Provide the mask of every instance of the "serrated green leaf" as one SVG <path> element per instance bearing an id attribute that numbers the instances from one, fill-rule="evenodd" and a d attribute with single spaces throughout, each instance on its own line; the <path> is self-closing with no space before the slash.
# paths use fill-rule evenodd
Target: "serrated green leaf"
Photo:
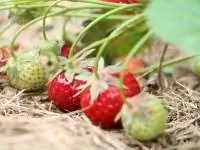
<path id="1" fill-rule="evenodd" d="M 169 1 L 163 0 L 152 0 L 145 12 L 148 23 L 152 30 L 157 36 L 170 43 L 177 46 L 177 47 L 186 52 L 197 54 L 200 54 L 200 49 L 199 51 L 200 45 L 200 22 L 199 17 L 200 19 L 200 1 L 198 0 L 173 0 Z"/>

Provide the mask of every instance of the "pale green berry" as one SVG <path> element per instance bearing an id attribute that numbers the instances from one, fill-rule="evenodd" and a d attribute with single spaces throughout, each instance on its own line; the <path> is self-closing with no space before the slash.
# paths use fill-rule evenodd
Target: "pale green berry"
<path id="1" fill-rule="evenodd" d="M 141 141 L 152 140 L 156 138 L 161 135 L 164 131 L 166 127 L 167 121 L 167 112 L 164 107 L 164 106 L 159 99 L 155 96 L 150 94 L 143 93 L 135 97 L 130 100 L 131 104 L 132 107 L 126 104 L 123 105 L 122 110 L 122 115 L 121 117 L 123 126 L 126 134 L 134 139 L 140 140 Z"/>
<path id="2" fill-rule="evenodd" d="M 18 71 L 15 72 L 14 69 L 10 70 L 7 71 L 7 72 L 11 86 L 12 86 L 17 89 L 21 90 L 30 91 L 34 91 L 39 90 L 44 88 L 46 83 L 47 83 L 47 77 L 46 72 L 44 67 L 43 69 L 43 66 L 36 62 L 29 62 L 28 61 L 18 64 Z"/>

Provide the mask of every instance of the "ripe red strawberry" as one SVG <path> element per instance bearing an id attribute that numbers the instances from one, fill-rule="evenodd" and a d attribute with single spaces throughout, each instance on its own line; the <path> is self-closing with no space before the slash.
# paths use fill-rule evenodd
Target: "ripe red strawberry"
<path id="1" fill-rule="evenodd" d="M 67 57 L 69 54 L 71 45 L 66 43 L 66 44 L 63 45 L 61 49 L 61 56 Z"/>
<path id="2" fill-rule="evenodd" d="M 86 115 L 91 121 L 93 124 L 98 125 L 105 129 L 116 128 L 120 123 L 119 121 L 115 123 L 115 119 L 121 108 L 123 104 L 123 102 L 121 98 L 118 85 L 119 81 L 119 71 L 115 72 L 116 69 L 114 67 L 110 66 L 106 68 L 102 67 L 105 65 L 101 64 L 99 69 L 99 79 L 96 79 L 95 76 L 89 77 L 88 76 L 89 82 L 87 83 L 91 83 L 91 86 L 84 91 L 81 95 L 81 107 Z M 136 95 L 140 92 L 140 88 L 139 84 L 132 73 L 126 73 L 125 76 L 123 83 L 125 86 L 125 93 L 124 93 L 126 97 L 131 97 Z M 82 80 L 84 77 L 83 75 Z"/>
<path id="3" fill-rule="evenodd" d="M 129 72 L 126 72 L 125 74 L 123 84 L 128 88 L 125 88 L 125 93 L 124 93 L 126 97 L 130 97 L 136 95 L 141 92 L 141 89 L 139 83 L 135 77 L 133 73 Z M 115 73 L 114 76 L 116 77 L 120 77 L 120 73 Z"/>
<path id="4" fill-rule="evenodd" d="M 90 97 L 90 90 L 88 90 L 84 91 L 81 97 L 81 108 L 86 110 L 84 111 L 86 115 L 95 125 L 99 125 L 103 128 L 112 128 L 119 127 L 120 122 L 114 122 L 115 118 L 119 112 L 123 104 L 123 100 L 122 102 L 120 95 L 119 90 L 116 86 L 110 86 L 109 88 L 98 95 L 97 100 L 96 98 L 93 104 Z M 133 74 L 129 73 L 128 72 L 125 76 L 124 80 L 124 84 L 127 88 L 124 93 L 126 97 L 131 97 L 137 95 L 141 91 L 138 83 Z M 86 108 L 89 107 L 88 109 Z"/>
<path id="5" fill-rule="evenodd" d="M 72 111 L 76 110 L 80 108 L 80 95 L 75 96 L 76 93 L 77 95 L 78 90 L 77 88 L 84 83 L 84 81 L 73 79 L 73 81 L 71 82 L 67 81 L 66 77 L 65 77 L 64 73 L 62 73 L 58 75 L 48 84 L 48 95 L 50 99 L 51 100 L 52 100 L 56 107 L 63 111 Z"/>
<path id="6" fill-rule="evenodd" d="M 123 102 L 121 99 L 118 88 L 113 86 L 110 86 L 108 89 L 99 94 L 97 98 L 94 102 L 94 103 L 91 101 L 90 90 L 88 89 L 82 93 L 81 98 L 81 108 L 84 109 L 85 109 L 84 112 L 88 118 L 92 121 L 93 124 L 98 125 L 103 128 L 106 129 L 115 128 L 120 126 L 118 125 L 122 124 L 120 122 L 116 122 L 114 121 L 116 116 L 119 112 L 123 104 Z"/>
<path id="7" fill-rule="evenodd" d="M 134 57 L 136 58 L 132 58 L 130 63 L 129 64 L 127 68 L 128 71 L 131 71 L 139 69 L 144 69 L 145 66 L 143 61 L 141 59 Z"/>
<path id="8" fill-rule="evenodd" d="M 143 69 L 144 69 L 145 66 L 144 61 L 136 57 L 133 57 L 128 65 L 126 69 L 127 71 L 132 72 L 136 70 Z M 116 60 L 117 61 L 124 61 L 125 57 L 121 57 Z"/>

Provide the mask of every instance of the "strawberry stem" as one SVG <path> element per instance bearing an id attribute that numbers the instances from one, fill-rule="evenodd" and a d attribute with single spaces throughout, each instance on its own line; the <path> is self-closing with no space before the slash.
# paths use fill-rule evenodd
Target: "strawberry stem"
<path id="1" fill-rule="evenodd" d="M 62 39 L 66 44 L 67 40 L 67 38 L 66 29 L 65 31 L 66 27 L 66 26 L 69 20 L 69 18 L 64 18 L 64 20 L 62 28 Z"/>
<path id="2" fill-rule="evenodd" d="M 152 36 L 152 32 L 150 31 L 146 33 L 134 46 L 129 53 L 125 60 L 125 61 L 122 66 L 122 72 L 120 74 L 120 93 L 122 100 L 126 103 L 128 103 L 128 101 L 127 101 L 123 91 L 123 82 L 126 70 L 127 65 L 130 63 L 132 57 L 137 55 L 140 51 L 141 52 L 142 49 L 141 49 L 145 44 L 151 37 Z"/>
<path id="3" fill-rule="evenodd" d="M 71 49 L 70 50 L 69 56 L 70 58 L 73 54 L 73 52 L 77 43 L 84 37 L 85 33 L 89 30 L 95 25 L 99 22 L 111 15 L 119 11 L 121 11 L 128 8 L 131 8 L 141 6 L 137 4 L 133 4 L 135 5 L 127 5 L 119 7 L 109 11 L 106 13 L 102 15 L 94 20 L 79 33 L 78 37 L 77 37 L 72 45 Z"/>
<path id="4" fill-rule="evenodd" d="M 54 3 L 51 3 L 53 4 L 49 6 L 44 13 L 43 22 L 43 27 L 42 32 L 43 30 L 43 36 L 46 41 L 48 40 L 46 33 L 46 18 L 48 14 L 52 7 L 53 7 L 62 1 L 64 0 L 57 0 L 59 1 L 55 1 Z"/>
<path id="5" fill-rule="evenodd" d="M 0 32 L 0 36 L 1 35 L 8 29 L 13 25 L 10 23 L 4 27 Z"/>
<path id="6" fill-rule="evenodd" d="M 94 14 L 96 13 L 91 14 L 87 13 L 89 14 L 85 13 L 81 13 L 69 12 L 70 13 L 66 13 L 65 16 L 69 17 L 70 16 L 77 17 L 81 17 L 94 18 L 94 19 L 99 17 L 102 15 L 100 14 Z M 112 20 L 124 20 L 132 18 L 132 15 L 111 15 L 113 16 L 108 16 L 107 19 Z"/>
<path id="7" fill-rule="evenodd" d="M 86 47 L 81 50 L 70 58 L 68 60 L 69 63 L 73 62 L 75 60 L 80 57 L 81 57 L 82 54 L 89 50 L 102 44 L 106 39 L 105 37 L 104 39 L 102 39 L 92 43 Z"/>
<path id="8" fill-rule="evenodd" d="M 45 16 L 40 16 L 24 25 L 16 32 L 11 41 L 10 52 L 13 57 L 15 57 L 14 53 L 12 51 L 16 40 L 19 35 L 26 29 L 37 22 L 43 19 L 44 17 Z M 88 8 L 95 9 L 100 7 L 98 6 L 88 5 L 84 5 L 82 4 L 81 6 L 77 6 L 68 8 L 66 8 L 63 10 L 62 10 L 55 12 L 50 13 L 45 17 L 51 17 L 59 15 L 71 10 L 84 9 Z M 103 6 L 102 6 L 102 7 L 106 8 Z"/>
<path id="9" fill-rule="evenodd" d="M 96 70 L 98 70 L 98 65 L 100 58 L 104 51 L 106 47 L 112 39 L 119 35 L 124 33 L 128 28 L 126 27 L 129 26 L 131 23 L 131 27 L 135 26 L 138 23 L 143 20 L 144 20 L 144 14 L 141 14 L 137 15 L 131 19 L 127 21 L 126 21 L 119 26 L 119 27 L 114 30 L 104 42 L 101 46 L 98 53 L 97 53 L 95 65 Z M 95 72 L 95 75 L 97 75 L 97 72 Z M 122 30 L 121 32 L 119 31 Z"/>
<path id="10" fill-rule="evenodd" d="M 162 68 L 165 67 L 166 67 L 182 62 L 187 60 L 192 59 L 199 56 L 200 55 L 188 55 L 190 56 L 179 57 L 171 60 L 165 61 L 162 63 Z M 144 69 L 139 69 L 137 72 L 137 70 L 132 73 L 137 74 L 139 74 L 137 75 L 144 74 L 142 77 L 157 70 L 160 66 L 160 63 L 156 64 L 155 64 L 148 67 Z"/>
<path id="11" fill-rule="evenodd" d="M 90 3 L 102 5 L 116 6 L 124 6 L 129 5 L 131 4 L 119 3 L 112 3 L 104 1 L 100 1 L 88 0 L 78 0 L 79 2 Z"/>
<path id="12" fill-rule="evenodd" d="M 6 6 L 0 7 L 0 11 L 3 10 L 5 10 L 15 8 L 27 9 L 36 8 L 47 7 L 51 4 L 44 4 L 42 5 L 32 5 L 24 6 L 20 6 L 20 5 L 16 7 L 17 6 Z"/>
<path id="13" fill-rule="evenodd" d="M 72 58 L 73 52 L 77 43 L 84 37 L 85 33 L 89 30 L 95 25 L 102 20 L 115 13 L 129 8 L 132 8 L 140 6 L 139 4 L 134 4 L 130 5 L 121 6 L 118 8 L 114 8 L 116 9 L 111 10 L 104 14 L 94 20 L 80 32 L 78 36 L 75 40 L 70 49 L 69 55 L 69 59 L 71 56 Z M 95 74 L 98 79 L 98 72 L 95 67 Z"/>

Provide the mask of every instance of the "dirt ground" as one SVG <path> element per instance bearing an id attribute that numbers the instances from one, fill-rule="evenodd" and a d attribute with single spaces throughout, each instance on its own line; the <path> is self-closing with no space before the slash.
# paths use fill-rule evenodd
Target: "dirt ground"
<path id="1" fill-rule="evenodd" d="M 196 150 L 200 149 L 200 98 L 199 79 L 187 69 L 189 64 L 187 61 L 176 66 L 176 69 L 173 75 L 169 76 L 164 76 L 163 81 L 164 91 L 159 90 L 153 90 L 162 100 L 169 113 L 168 124 L 167 128 L 164 134 L 155 141 L 145 142 L 141 142 L 134 140 L 130 140 L 129 137 L 125 136 L 123 130 L 113 131 L 106 131 L 92 125 L 88 119 L 80 112 L 66 113 L 62 113 L 59 111 L 48 101 L 46 93 L 35 93 L 27 94 L 9 87 L 7 81 L 1 78 L 0 85 L 0 150 L 81 150 L 136 150 Z M 30 47 L 37 45 L 42 36 L 39 29 L 40 25 L 39 23 L 22 34 L 19 39 L 23 47 Z M 159 61 L 161 52 L 163 48 L 164 44 L 157 40 L 151 44 L 152 45 L 151 49 L 146 50 L 142 57 L 148 65 Z M 3 41 L 9 41 L 18 27 L 14 26 L 0 38 Z M 167 52 L 166 59 L 177 57 L 179 55 L 179 51 L 172 46 L 170 46 Z M 52 38 L 56 37 L 58 31 L 59 33 L 59 25 L 53 26 L 49 19 L 49 28 L 53 30 L 48 33 Z M 152 74 L 147 81 L 144 82 L 144 86 L 151 81 L 157 83 L 157 74 Z M 73 32 L 77 31 L 69 30 Z"/>

